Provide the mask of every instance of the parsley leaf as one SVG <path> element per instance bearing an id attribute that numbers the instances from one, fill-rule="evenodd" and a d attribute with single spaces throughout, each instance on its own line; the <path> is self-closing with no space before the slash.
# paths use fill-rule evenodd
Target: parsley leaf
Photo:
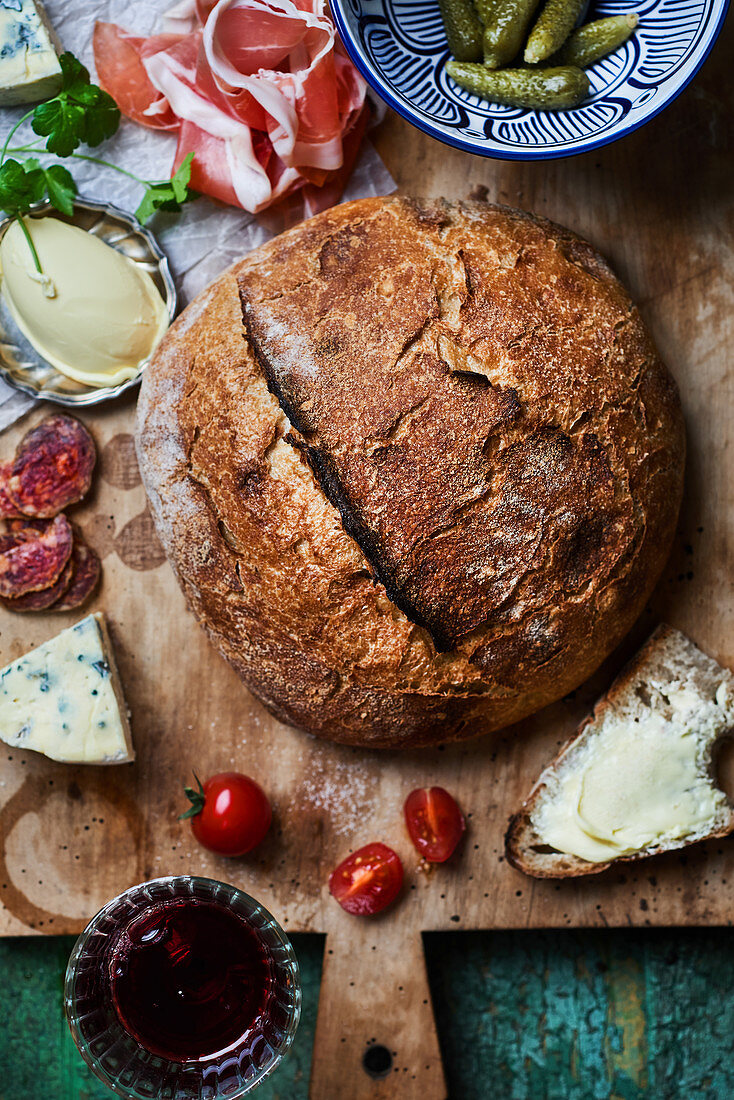
<path id="1" fill-rule="evenodd" d="M 63 92 L 56 97 L 42 104 L 35 109 L 32 122 L 33 131 L 42 136 L 47 136 L 46 149 L 60 156 L 69 156 L 81 142 L 80 132 L 83 127 L 84 110 L 82 106 L 67 101 Z"/>
<path id="2" fill-rule="evenodd" d="M 73 199 L 77 192 L 76 185 L 69 171 L 62 165 L 54 164 L 43 170 L 45 178 L 45 185 L 49 200 L 56 209 L 68 216 L 72 216 L 74 211 Z"/>
<path id="3" fill-rule="evenodd" d="M 120 122 L 120 111 L 112 97 L 101 89 L 93 85 L 89 85 L 85 92 L 85 96 L 81 97 L 87 106 L 87 112 L 85 116 L 85 123 L 82 134 L 82 141 L 89 146 L 97 146 L 116 132 Z"/>
<path id="4" fill-rule="evenodd" d="M 86 68 L 74 55 L 67 51 L 59 57 L 59 61 L 62 72 L 62 92 L 78 85 L 88 84 L 90 80 L 90 74 Z"/>
<path id="5" fill-rule="evenodd" d="M 73 214 L 73 198 L 76 193 L 76 187 L 70 174 L 62 165 L 53 165 L 47 168 L 42 167 L 36 158 L 27 158 L 22 164 L 12 159 L 6 160 L 0 167 L 0 208 L 11 216 L 28 212 L 33 204 L 41 201 L 47 196 L 55 208 L 68 215 Z"/>
<path id="6" fill-rule="evenodd" d="M 7 159 L 0 167 L 0 208 L 10 215 L 21 209 L 25 208 L 28 204 L 28 181 L 24 170 L 20 163 L 13 159 Z"/>
<path id="7" fill-rule="evenodd" d="M 35 160 L 29 159 L 22 164 L 13 159 L 7 159 L 0 167 L 0 208 L 11 216 L 28 211 L 33 203 L 40 201 L 45 195 L 46 186 L 43 171 Z"/>
<path id="8" fill-rule="evenodd" d="M 116 132 L 120 119 L 120 111 L 111 96 L 96 85 L 90 83 L 89 71 L 68 51 L 59 58 L 62 71 L 62 89 L 56 96 L 36 107 L 33 113 L 31 126 L 36 134 L 47 138 L 46 149 L 57 156 L 67 157 L 82 143 L 95 147 Z"/>
<path id="9" fill-rule="evenodd" d="M 189 188 L 194 152 L 189 152 L 172 178 L 165 181 L 148 181 L 143 198 L 134 215 L 144 224 L 156 211 L 178 212 L 183 204 L 198 197 L 197 193 Z"/>

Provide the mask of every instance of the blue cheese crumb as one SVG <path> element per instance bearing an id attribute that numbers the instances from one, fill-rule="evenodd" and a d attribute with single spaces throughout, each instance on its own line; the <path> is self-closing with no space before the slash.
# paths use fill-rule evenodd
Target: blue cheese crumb
<path id="1" fill-rule="evenodd" d="M 0 671 L 0 739 L 15 747 L 38 751 L 55 760 L 71 763 L 111 764 L 127 762 L 134 758 L 126 707 L 103 616 L 98 613 L 87 617 Z"/>

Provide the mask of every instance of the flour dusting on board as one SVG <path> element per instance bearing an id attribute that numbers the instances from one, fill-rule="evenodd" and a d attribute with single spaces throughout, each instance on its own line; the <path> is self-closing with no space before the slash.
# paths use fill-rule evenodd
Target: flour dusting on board
<path id="1" fill-rule="evenodd" d="M 318 758 L 304 761 L 303 754 L 299 754 L 299 770 L 309 773 L 300 783 L 295 793 L 295 800 L 306 810 L 316 810 L 328 815 L 330 830 L 337 835 L 348 835 L 353 833 L 364 819 L 365 805 L 372 799 L 377 783 L 376 776 L 368 773 L 359 761 L 351 757 L 343 760 Z"/>

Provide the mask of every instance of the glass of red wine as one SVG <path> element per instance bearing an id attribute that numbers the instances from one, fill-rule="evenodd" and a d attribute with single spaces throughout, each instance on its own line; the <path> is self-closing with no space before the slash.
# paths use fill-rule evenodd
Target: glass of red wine
<path id="1" fill-rule="evenodd" d="M 110 1089 L 129 1100 L 215 1100 L 245 1096 L 273 1071 L 293 1041 L 300 1015 L 301 995 L 298 966 L 292 946 L 273 916 L 249 895 L 229 885 L 204 878 L 181 876 L 158 879 L 133 887 L 108 903 L 92 920 L 77 941 L 68 964 L 65 985 L 65 1008 L 74 1041 L 87 1064 Z"/>

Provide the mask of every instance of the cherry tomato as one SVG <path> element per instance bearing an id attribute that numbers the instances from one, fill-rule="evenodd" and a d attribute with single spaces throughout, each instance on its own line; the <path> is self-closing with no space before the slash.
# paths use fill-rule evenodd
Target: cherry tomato
<path id="1" fill-rule="evenodd" d="M 383 910 L 395 900 L 401 889 L 403 878 L 403 869 L 399 856 L 389 847 L 376 841 L 361 848 L 346 858 L 330 875 L 329 888 L 332 895 L 347 912 L 359 915 L 373 915 Z"/>
<path id="2" fill-rule="evenodd" d="M 411 840 L 419 853 L 429 862 L 444 862 L 453 854 L 465 830 L 465 820 L 454 798 L 442 787 L 432 787 L 413 790 L 406 799 L 404 810 L 407 827 Z"/>
<path id="3" fill-rule="evenodd" d="M 272 815 L 269 800 L 259 784 L 241 773 L 229 772 L 213 776 L 203 786 L 196 776 L 198 791 L 188 787 L 184 790 L 192 804 L 188 811 L 179 817 L 191 819 L 192 833 L 203 846 L 217 853 L 229 856 L 240 856 L 252 850 L 263 840 L 271 824 Z"/>

